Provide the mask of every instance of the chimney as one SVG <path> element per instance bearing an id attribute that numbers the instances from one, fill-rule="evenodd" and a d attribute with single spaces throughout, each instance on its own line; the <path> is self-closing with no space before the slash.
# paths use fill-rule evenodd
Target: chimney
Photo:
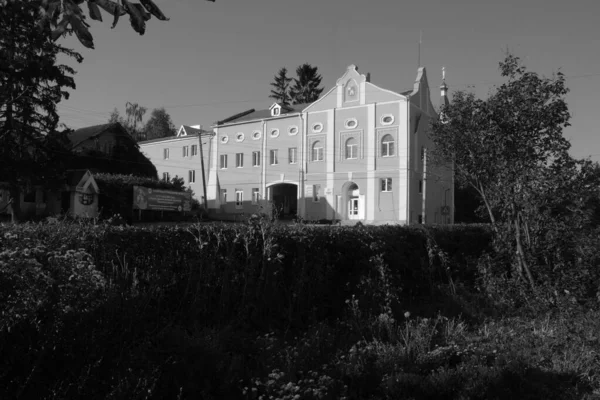
<path id="1" fill-rule="evenodd" d="M 371 82 L 371 75 L 369 71 L 366 75 L 366 82 Z"/>

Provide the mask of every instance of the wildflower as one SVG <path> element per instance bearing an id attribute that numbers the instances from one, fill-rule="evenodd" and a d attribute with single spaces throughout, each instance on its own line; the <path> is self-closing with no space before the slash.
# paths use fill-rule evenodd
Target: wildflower
<path id="1" fill-rule="evenodd" d="M 404 313 L 404 317 L 408 319 L 409 317 L 410 319 L 410 313 L 411 312 L 407 311 Z"/>

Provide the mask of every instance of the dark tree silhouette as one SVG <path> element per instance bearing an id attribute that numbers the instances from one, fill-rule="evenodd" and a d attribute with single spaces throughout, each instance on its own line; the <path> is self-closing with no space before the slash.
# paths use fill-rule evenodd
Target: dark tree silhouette
<path id="1" fill-rule="evenodd" d="M 269 97 L 276 100 L 279 103 L 286 105 L 290 105 L 290 97 L 289 90 L 290 82 L 293 80 L 287 76 L 287 70 L 284 66 L 283 68 L 281 68 L 271 84 L 273 88 Z"/>
<path id="2" fill-rule="evenodd" d="M 317 100 L 323 91 L 324 90 L 321 86 L 322 76 L 317 71 L 318 67 L 314 67 L 307 63 L 304 63 L 296 69 L 297 78 L 294 79 L 294 83 L 290 90 L 290 95 L 293 104 L 298 104 L 311 103 Z"/>

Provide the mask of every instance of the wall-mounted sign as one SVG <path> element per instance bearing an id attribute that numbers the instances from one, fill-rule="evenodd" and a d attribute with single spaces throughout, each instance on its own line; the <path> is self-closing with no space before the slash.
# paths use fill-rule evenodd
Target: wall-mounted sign
<path id="1" fill-rule="evenodd" d="M 133 187 L 134 192 L 133 205 L 133 209 L 148 210 L 175 211 L 191 211 L 191 194 L 186 192 L 180 192 L 158 189 L 154 189 L 137 186 Z"/>
<path id="2" fill-rule="evenodd" d="M 450 213 L 450 207 L 448 206 L 442 206 L 441 209 L 441 214 L 445 216 L 445 215 L 449 215 Z"/>

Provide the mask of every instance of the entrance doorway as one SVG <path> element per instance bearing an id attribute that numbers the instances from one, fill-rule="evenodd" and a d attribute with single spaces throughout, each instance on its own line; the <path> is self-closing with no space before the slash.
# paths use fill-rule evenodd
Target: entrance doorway
<path id="1" fill-rule="evenodd" d="M 273 217 L 277 219 L 294 219 L 297 215 L 297 185 L 289 183 L 279 183 L 270 186 L 268 189 L 270 193 L 270 198 L 272 206 Z"/>
<path id="2" fill-rule="evenodd" d="M 339 212 L 341 218 L 349 220 L 364 220 L 364 195 L 361 194 L 358 185 L 353 182 L 347 182 L 343 187 L 343 198 L 341 202 L 342 208 Z"/>

